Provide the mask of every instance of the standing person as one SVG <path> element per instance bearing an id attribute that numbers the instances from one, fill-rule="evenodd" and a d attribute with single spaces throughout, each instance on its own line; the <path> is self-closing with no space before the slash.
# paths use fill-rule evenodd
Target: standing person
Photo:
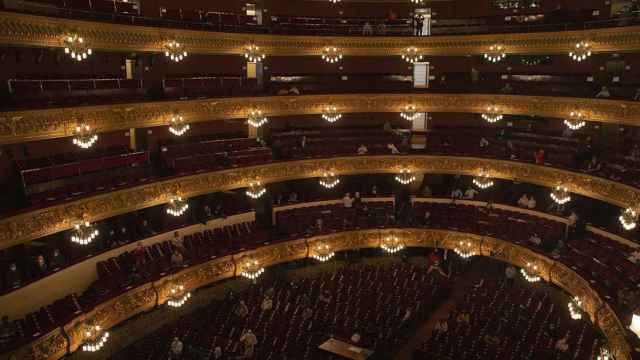
<path id="1" fill-rule="evenodd" d="M 253 356 L 254 354 L 254 348 L 258 343 L 257 337 L 253 334 L 252 330 L 248 329 L 240 338 L 240 343 L 241 341 L 244 345 L 244 358 L 249 358 Z"/>
<path id="2" fill-rule="evenodd" d="M 424 18 L 422 15 L 418 15 L 416 19 L 416 26 L 417 24 L 416 31 L 416 35 L 418 36 L 422 36 L 424 20 Z"/>
<path id="3" fill-rule="evenodd" d="M 515 281 L 515 277 L 517 272 L 515 267 L 514 267 L 511 265 L 509 265 L 505 270 L 505 275 L 507 286 L 512 287 Z"/>

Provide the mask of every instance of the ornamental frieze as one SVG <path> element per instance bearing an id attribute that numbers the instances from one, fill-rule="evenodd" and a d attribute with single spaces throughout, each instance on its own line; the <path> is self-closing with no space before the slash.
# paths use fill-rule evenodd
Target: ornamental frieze
<path id="1" fill-rule="evenodd" d="M 511 95 L 453 94 L 428 94 L 356 94 L 248 97 L 204 99 L 177 101 L 149 102 L 0 112 L 0 145 L 53 138 L 71 136 L 78 122 L 82 121 L 98 132 L 105 132 L 167 125 L 172 115 L 179 112 L 188 123 L 230 120 L 244 121 L 252 108 L 258 108 L 267 116 L 285 116 L 322 113 L 328 103 L 336 106 L 338 112 L 345 113 L 372 112 L 402 112 L 405 106 L 412 105 L 420 112 L 449 112 L 482 113 L 488 105 L 495 105 L 502 114 L 529 115 L 564 119 L 573 111 L 578 110 L 585 114 L 587 120 L 591 121 L 631 125 L 640 125 L 640 102 L 597 99 Z"/>

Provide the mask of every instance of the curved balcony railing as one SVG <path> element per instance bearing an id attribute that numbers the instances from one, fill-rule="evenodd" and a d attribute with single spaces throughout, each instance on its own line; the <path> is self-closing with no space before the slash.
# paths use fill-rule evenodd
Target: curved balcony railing
<path id="1" fill-rule="evenodd" d="M 167 254 L 151 255 L 142 269 L 144 275 L 123 286 L 114 273 L 111 290 L 95 298 L 76 301 L 80 314 L 70 314 L 52 328 L 42 327 L 38 338 L 15 353 L 18 358 L 37 358 L 56 359 L 79 348 L 83 342 L 82 329 L 86 321 L 95 322 L 108 329 L 135 315 L 164 304 L 168 298 L 170 284 L 178 282 L 191 291 L 220 280 L 239 275 L 244 269 L 245 260 L 249 258 L 256 260 L 264 267 L 311 256 L 319 242 L 326 244 L 334 251 L 379 247 L 383 237 L 394 235 L 402 240 L 405 246 L 455 249 L 460 240 L 470 241 L 477 255 L 490 256 L 523 268 L 526 262 L 535 262 L 539 269 L 539 276 L 583 300 L 583 309 L 594 323 L 604 332 L 617 359 L 632 359 L 628 341 L 636 341 L 625 329 L 633 310 L 618 302 L 617 291 L 627 283 L 640 281 L 633 265 L 622 266 L 630 246 L 619 242 L 617 238 L 595 229 L 589 229 L 579 240 L 570 238 L 565 247 L 550 253 L 527 240 L 536 232 L 545 238 L 554 238 L 564 231 L 566 219 L 498 204 L 488 208 L 486 203 L 432 199 L 416 199 L 416 221 L 411 225 L 400 225 L 387 216 L 393 207 L 391 202 L 369 202 L 369 210 L 344 209 L 340 202 L 300 204 L 277 211 L 278 228 L 272 237 L 250 235 L 245 239 L 235 237 L 231 246 L 222 244 L 210 245 L 216 238 L 184 239 L 185 253 L 190 263 L 188 268 L 167 270 Z M 319 231 L 313 227 L 317 216 L 325 218 L 324 227 Z M 423 214 L 426 210 L 432 215 L 425 222 Z M 306 232 L 306 237 L 302 238 L 301 230 Z M 609 268 L 609 263 L 618 265 Z"/>

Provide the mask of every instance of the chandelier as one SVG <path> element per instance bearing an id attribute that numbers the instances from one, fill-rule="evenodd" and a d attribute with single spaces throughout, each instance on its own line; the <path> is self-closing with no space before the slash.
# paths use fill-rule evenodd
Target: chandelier
<path id="1" fill-rule="evenodd" d="M 458 246 L 454 247 L 454 252 L 464 259 L 467 259 L 471 257 L 476 255 L 476 252 L 472 250 L 471 245 L 472 245 L 470 241 L 459 241 Z"/>
<path id="2" fill-rule="evenodd" d="M 266 124 L 268 121 L 267 117 L 263 115 L 262 111 L 258 109 L 254 109 L 249 112 L 247 121 L 249 125 L 255 128 L 258 128 Z"/>
<path id="3" fill-rule="evenodd" d="M 568 307 L 570 315 L 573 320 L 578 320 L 582 318 L 581 310 L 582 302 L 576 295 L 568 304 Z"/>
<path id="4" fill-rule="evenodd" d="M 591 56 L 592 52 L 591 49 L 591 44 L 585 41 L 580 41 L 575 45 L 575 49 L 569 52 L 569 56 L 575 61 L 581 62 Z"/>
<path id="5" fill-rule="evenodd" d="M 83 149 L 87 149 L 93 146 L 98 139 L 98 135 L 93 131 L 89 125 L 82 123 L 77 125 L 74 131 L 73 143 Z"/>
<path id="6" fill-rule="evenodd" d="M 418 114 L 416 107 L 412 105 L 406 105 L 403 112 L 400 113 L 400 116 L 404 119 L 409 121 L 413 121 L 419 118 L 420 114 L 419 112 Z"/>
<path id="7" fill-rule="evenodd" d="M 254 182 L 250 182 L 249 187 L 246 192 L 246 193 L 249 197 L 253 199 L 257 199 L 263 196 L 266 192 L 267 191 L 265 187 L 261 185 L 262 184 L 258 181 Z"/>
<path id="8" fill-rule="evenodd" d="M 619 218 L 619 220 L 625 230 L 633 230 L 637 225 L 638 220 L 639 218 L 638 213 L 634 210 L 630 208 L 627 208 L 627 209 L 623 211 Z"/>
<path id="9" fill-rule="evenodd" d="M 537 272 L 537 265 L 527 262 L 526 265 L 526 270 L 525 268 L 521 268 L 521 273 L 523 276 L 527 281 L 532 283 L 540 281 L 541 279 L 538 275 L 534 274 Z"/>
<path id="10" fill-rule="evenodd" d="M 472 180 L 474 185 L 483 190 L 492 187 L 494 184 L 493 180 L 484 172 L 482 172 Z"/>
<path id="11" fill-rule="evenodd" d="M 563 186 L 558 186 L 551 192 L 550 196 L 557 204 L 562 205 L 563 205 L 570 201 L 571 199 L 570 193 L 569 193 L 567 188 Z"/>
<path id="12" fill-rule="evenodd" d="M 94 227 L 91 223 L 87 221 L 82 221 L 84 222 L 77 223 L 72 230 L 71 241 L 80 245 L 87 245 L 91 243 L 99 234 L 99 230 Z"/>
<path id="13" fill-rule="evenodd" d="M 334 123 L 340 119 L 342 118 L 342 114 L 337 112 L 337 110 L 336 106 L 332 105 L 326 105 L 324 111 L 322 114 L 322 118 L 330 123 Z"/>
<path id="14" fill-rule="evenodd" d="M 395 176 L 395 180 L 404 185 L 407 185 L 411 183 L 416 180 L 416 177 L 412 174 L 410 170 L 404 169 L 399 173 L 399 174 Z"/>
<path id="15" fill-rule="evenodd" d="M 335 4 L 341 2 L 341 0 L 328 0 L 332 3 Z"/>
<path id="16" fill-rule="evenodd" d="M 96 352 L 100 350 L 104 346 L 108 340 L 110 335 L 108 331 L 102 331 L 101 326 L 97 325 L 86 325 L 86 329 L 84 335 L 85 342 L 82 347 L 82 350 L 86 352 Z"/>
<path id="17" fill-rule="evenodd" d="M 321 262 L 325 262 L 329 260 L 335 256 L 335 252 L 331 251 L 331 249 L 329 245 L 322 243 L 315 248 L 315 252 L 311 257 Z"/>
<path id="18" fill-rule="evenodd" d="M 334 173 L 330 172 L 328 173 L 324 173 L 323 177 L 319 180 L 320 185 L 324 187 L 324 188 L 331 189 L 338 185 L 340 182 L 340 180 Z"/>
<path id="19" fill-rule="evenodd" d="M 412 2 L 410 3 L 417 4 L 422 4 L 423 2 L 423 0 L 409 0 Z"/>
<path id="20" fill-rule="evenodd" d="M 498 107 L 494 105 L 490 105 L 486 107 L 486 112 L 481 114 L 481 117 L 485 120 L 490 123 L 494 123 L 499 121 L 503 119 L 503 116 L 499 111 Z"/>
<path id="21" fill-rule="evenodd" d="M 384 239 L 383 240 L 380 246 L 384 251 L 388 253 L 393 254 L 405 248 L 405 245 L 395 236 L 389 236 Z"/>
<path id="22" fill-rule="evenodd" d="M 190 128 L 190 125 L 184 122 L 184 120 L 183 116 L 179 115 L 173 115 L 171 118 L 169 128 L 169 132 L 176 136 L 181 136 L 185 134 Z"/>
<path id="23" fill-rule="evenodd" d="M 73 60 L 81 61 L 87 59 L 88 55 L 92 55 L 92 49 L 88 47 L 83 38 L 76 34 L 70 34 L 65 36 L 64 37 L 63 42 L 65 54 L 69 54 Z"/>
<path id="24" fill-rule="evenodd" d="M 247 60 L 247 62 L 254 63 L 260 62 L 266 58 L 266 55 L 262 52 L 258 46 L 254 44 L 249 44 L 251 45 L 246 46 L 244 50 L 244 56 Z"/>
<path id="25" fill-rule="evenodd" d="M 167 205 L 166 212 L 174 217 L 178 217 L 182 215 L 186 212 L 189 207 L 188 202 L 181 197 L 176 195 L 170 199 Z"/>
<path id="26" fill-rule="evenodd" d="M 171 292 L 169 300 L 167 301 L 167 305 L 171 307 L 177 308 L 181 307 L 189 300 L 191 296 L 190 292 L 185 293 L 183 285 L 175 285 L 171 287 L 170 293 Z"/>
<path id="27" fill-rule="evenodd" d="M 176 41 L 171 40 L 167 42 L 164 46 L 165 50 L 165 56 L 171 60 L 175 62 L 179 62 L 189 55 L 188 54 L 187 51 L 184 51 L 182 44 Z"/>
<path id="28" fill-rule="evenodd" d="M 577 111 L 573 111 L 569 114 L 569 118 L 564 120 L 564 124 L 570 129 L 574 131 L 580 129 L 586 125 L 586 121 L 584 120 L 585 116 L 582 112 Z"/>
<path id="29" fill-rule="evenodd" d="M 260 275 L 264 273 L 265 269 L 264 268 L 259 266 L 259 262 L 257 260 L 253 260 L 249 259 L 244 265 L 244 269 L 241 273 L 241 276 L 251 280 L 256 280 Z"/>
<path id="30" fill-rule="evenodd" d="M 489 51 L 488 52 L 484 54 L 484 58 L 488 61 L 495 63 L 496 63 L 502 60 L 506 57 L 506 53 L 504 53 L 504 49 L 502 45 L 500 45 L 496 44 L 489 47 Z"/>
<path id="31" fill-rule="evenodd" d="M 410 63 L 414 63 L 419 62 L 423 59 L 423 55 L 419 53 L 419 51 L 417 47 L 412 46 L 404 49 L 403 50 L 401 56 L 404 60 Z"/>
<path id="32" fill-rule="evenodd" d="M 325 62 L 330 63 L 336 63 L 342 59 L 343 55 L 340 49 L 334 46 L 327 46 L 323 48 L 322 54 L 322 58 Z"/>

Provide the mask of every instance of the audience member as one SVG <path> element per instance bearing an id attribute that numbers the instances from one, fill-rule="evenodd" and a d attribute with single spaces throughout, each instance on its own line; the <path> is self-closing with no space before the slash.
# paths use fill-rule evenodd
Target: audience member
<path id="1" fill-rule="evenodd" d="M 524 208 L 528 208 L 529 204 L 529 199 L 527 194 L 525 192 L 520 198 L 517 203 L 518 206 Z"/>
<path id="2" fill-rule="evenodd" d="M 350 193 L 346 193 L 342 200 L 342 201 L 344 208 L 352 208 L 353 206 L 354 200 L 350 195 Z"/>
<path id="3" fill-rule="evenodd" d="M 598 160 L 596 156 L 594 155 L 591 159 L 587 165 L 587 172 L 592 173 L 597 172 L 601 170 L 601 164 Z"/>
<path id="4" fill-rule="evenodd" d="M 640 88 L 638 88 L 635 93 L 633 100 L 636 101 L 640 101 Z"/>
<path id="5" fill-rule="evenodd" d="M 506 282 L 509 287 L 512 287 L 515 281 L 515 279 L 517 271 L 515 267 L 511 265 L 508 265 L 505 270 L 505 274 Z"/>
<path id="6" fill-rule="evenodd" d="M 567 352 L 568 350 L 568 342 L 569 334 L 567 333 L 564 337 L 558 340 L 557 341 L 555 344 L 555 349 L 563 353 Z"/>
<path id="7" fill-rule="evenodd" d="M 463 310 L 459 312 L 458 313 L 456 317 L 456 322 L 459 323 L 464 323 L 469 324 L 470 320 L 470 314 L 467 312 Z"/>
<path id="8" fill-rule="evenodd" d="M 54 248 L 53 254 L 50 261 L 50 267 L 52 271 L 55 271 L 65 266 L 66 264 L 66 260 L 64 256 L 63 256 L 58 248 Z"/>
<path id="9" fill-rule="evenodd" d="M 302 314 L 302 317 L 305 321 L 306 320 L 310 319 L 313 315 L 313 311 L 310 307 L 306 307 Z"/>
<path id="10" fill-rule="evenodd" d="M 172 342 L 170 346 L 171 352 L 170 357 L 173 359 L 177 359 L 181 357 L 182 356 L 183 348 L 184 347 L 182 342 L 178 337 L 174 337 Z"/>
<path id="11" fill-rule="evenodd" d="M 534 196 L 532 194 L 529 198 L 527 205 L 527 208 L 530 209 L 535 209 L 537 205 L 537 202 Z"/>
<path id="12" fill-rule="evenodd" d="M 535 163 L 538 165 L 544 165 L 545 163 L 545 153 L 544 149 L 540 149 L 534 153 Z"/>
<path id="13" fill-rule="evenodd" d="M 5 283 L 8 288 L 13 289 L 20 287 L 22 284 L 23 279 L 22 274 L 15 263 L 11 263 L 8 270 L 5 274 Z"/>
<path id="14" fill-rule="evenodd" d="M 397 148 L 393 143 L 389 143 L 387 146 L 387 147 L 391 152 L 391 154 L 400 154 L 400 152 Z"/>
<path id="15" fill-rule="evenodd" d="M 254 354 L 254 348 L 258 343 L 257 337 L 254 334 L 251 329 L 249 329 L 241 335 L 240 340 L 244 345 L 244 356 L 245 358 L 249 358 L 253 356 Z"/>
<path id="16" fill-rule="evenodd" d="M 365 22 L 362 29 L 362 35 L 364 36 L 368 36 L 373 35 L 373 29 L 372 25 L 369 22 Z"/>
<path id="17" fill-rule="evenodd" d="M 438 336 L 442 334 L 446 334 L 448 331 L 448 322 L 446 318 L 440 318 L 436 323 L 433 330 L 434 336 Z"/>
<path id="18" fill-rule="evenodd" d="M 350 339 L 352 343 L 356 344 L 360 343 L 361 339 L 361 335 L 359 333 L 355 332 L 351 337 Z"/>
<path id="19" fill-rule="evenodd" d="M 481 137 L 480 142 L 480 148 L 484 148 L 488 146 L 489 145 L 489 141 L 484 137 Z"/>
<path id="20" fill-rule="evenodd" d="M 360 155 L 366 155 L 368 153 L 368 149 L 367 148 L 364 144 L 360 144 L 357 150 L 357 154 Z"/>
<path id="21" fill-rule="evenodd" d="M 137 245 L 133 252 L 134 259 L 135 259 L 136 266 L 140 267 L 145 264 L 146 260 L 146 250 L 141 240 Z"/>
<path id="22" fill-rule="evenodd" d="M 602 86 L 600 91 L 594 96 L 597 98 L 608 98 L 611 96 L 609 90 L 607 86 Z"/>
<path id="23" fill-rule="evenodd" d="M 184 261 L 183 255 L 182 255 L 180 251 L 176 250 L 172 252 L 171 259 L 171 263 L 173 267 L 180 267 L 183 265 Z"/>
<path id="24" fill-rule="evenodd" d="M 640 264 L 640 250 L 637 250 L 633 252 L 628 256 L 628 260 L 635 264 Z"/>
<path id="25" fill-rule="evenodd" d="M 529 242 L 537 246 L 539 246 L 540 245 L 542 241 L 540 237 L 539 237 L 537 233 L 534 233 L 530 236 L 529 241 Z"/>
<path id="26" fill-rule="evenodd" d="M 241 299 L 235 311 L 236 315 L 242 318 L 244 318 L 248 315 L 249 311 L 249 310 L 244 301 L 242 300 Z"/>
<path id="27" fill-rule="evenodd" d="M 261 304 L 261 310 L 264 311 L 269 311 L 273 309 L 273 301 L 271 297 L 265 296 Z"/>
<path id="28" fill-rule="evenodd" d="M 469 187 L 465 192 L 464 197 L 464 199 L 471 200 L 473 200 L 475 197 L 479 192 L 474 188 L 473 187 Z"/>
<path id="29" fill-rule="evenodd" d="M 41 277 L 45 275 L 48 271 L 48 266 L 43 255 L 39 254 L 37 256 L 33 265 L 32 273 L 33 277 Z"/>
<path id="30" fill-rule="evenodd" d="M 452 190 L 451 194 L 451 198 L 454 199 L 462 199 L 463 195 L 463 193 L 461 189 L 457 188 L 457 189 Z"/>
<path id="31" fill-rule="evenodd" d="M 213 352 L 213 358 L 214 360 L 218 360 L 222 359 L 222 350 L 220 346 L 216 346 Z"/>

